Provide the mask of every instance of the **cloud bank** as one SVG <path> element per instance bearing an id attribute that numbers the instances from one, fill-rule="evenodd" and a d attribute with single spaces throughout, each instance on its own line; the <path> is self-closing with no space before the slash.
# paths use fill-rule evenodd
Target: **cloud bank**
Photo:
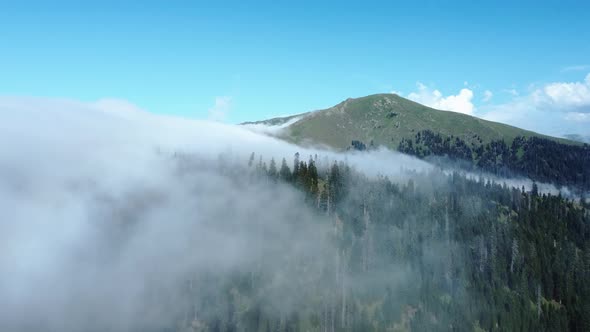
<path id="1" fill-rule="evenodd" d="M 433 108 L 443 110 L 456 112 L 471 115 L 474 113 L 475 108 L 472 100 L 474 95 L 472 90 L 465 88 L 461 89 L 458 94 L 454 95 L 444 96 L 439 90 L 430 88 L 419 82 L 417 84 L 418 91 L 408 94 L 407 97 L 409 99 Z"/>
<path id="2" fill-rule="evenodd" d="M 485 119 L 502 122 L 538 132 L 556 136 L 563 136 L 567 134 L 578 134 L 584 136 L 590 135 L 590 127 L 588 123 L 590 119 L 590 72 L 582 81 L 574 82 L 551 82 L 538 87 L 533 87 L 527 95 L 517 96 L 507 103 L 482 106 L 478 115 Z"/>
<path id="3" fill-rule="evenodd" d="M 485 90 L 484 93 L 483 99 L 482 97 L 483 102 L 488 102 L 492 99 L 493 95 L 493 93 L 489 90 Z"/>
<path id="4" fill-rule="evenodd" d="M 334 262 L 333 247 L 321 240 L 333 229 L 304 204 L 302 195 L 291 187 L 254 180 L 243 170 L 251 153 L 279 160 L 299 152 L 305 161 L 309 155 L 320 154 L 319 166 L 325 168 L 335 160 L 344 160 L 370 177 L 384 175 L 395 181 L 406 182 L 407 170 L 430 172 L 435 166 L 411 157 L 382 149 L 368 153 L 341 154 L 331 151 L 301 148 L 238 126 L 150 114 L 123 100 L 106 99 L 91 103 L 41 98 L 20 98 L 0 97 L 0 104 L 0 197 L 0 330 L 57 330 L 61 331 L 158 330 L 179 321 L 194 320 L 197 313 L 206 317 L 219 309 L 202 299 L 222 297 L 223 283 L 230 271 L 253 265 L 268 273 L 268 284 L 258 295 L 266 301 L 266 309 L 286 313 L 315 289 L 300 286 L 292 277 L 297 261 L 312 257 L 307 272 L 312 277 Z"/>
<path id="5" fill-rule="evenodd" d="M 228 96 L 221 96 L 215 98 L 215 103 L 213 107 L 208 110 L 208 119 L 212 121 L 218 121 L 222 122 L 226 120 L 229 111 L 230 111 L 232 103 L 232 98 Z"/>
<path id="6" fill-rule="evenodd" d="M 261 123 L 252 123 L 244 124 L 243 127 L 255 132 L 263 134 L 277 135 L 284 131 L 288 127 L 303 118 L 305 115 L 301 116 L 296 116 L 281 124 L 275 125 L 268 125 Z"/>
<path id="7" fill-rule="evenodd" d="M 364 168 L 370 176 L 385 175 L 402 179 L 403 168 L 427 170 L 433 167 L 420 160 L 383 150 L 370 154 L 341 155 L 334 152 L 300 148 L 237 126 L 150 114 L 124 101 L 111 99 L 88 103 L 67 100 L 1 97 L 0 102 L 0 150 L 0 258 L 0 331 L 36 330 L 77 331 L 159 330 L 181 320 L 194 319 L 193 312 L 206 316 L 219 309 L 206 302 L 207 296 L 222 298 L 223 283 L 230 271 L 257 264 L 262 271 L 268 271 L 268 286 L 260 289 L 267 309 L 287 313 L 306 293 L 293 277 L 295 262 L 312 257 L 307 272 L 314 276 L 333 262 L 332 248 L 323 239 L 331 228 L 303 203 L 302 195 L 289 186 L 251 180 L 243 170 L 252 151 L 269 159 L 291 158 L 296 151 L 304 158 L 321 152 L 320 164 L 329 165 L 336 159 L 346 159 L 351 165 Z M 201 281 L 203 275 L 212 278 L 216 283 Z"/>
<path id="8" fill-rule="evenodd" d="M 590 73 L 586 75 L 584 80 L 580 82 L 556 82 L 547 84 L 539 89 L 535 89 L 531 94 L 531 98 L 534 105 L 542 109 L 553 111 L 575 112 L 582 113 L 590 113 Z"/>
<path id="9" fill-rule="evenodd" d="M 569 66 L 562 68 L 561 72 L 579 71 L 584 71 L 590 69 L 590 65 L 584 64 L 586 65 L 579 65 Z"/>
<path id="10" fill-rule="evenodd" d="M 488 120 L 504 123 L 553 136 L 563 137 L 572 134 L 584 136 L 590 136 L 590 82 L 590 72 L 581 81 L 567 82 L 551 82 L 538 86 L 532 86 L 527 93 L 511 88 L 500 91 L 510 96 L 510 100 L 506 102 L 493 103 L 494 93 L 490 90 L 484 90 L 481 94 L 480 100 L 482 104 L 477 107 L 474 103 L 475 90 L 468 88 L 461 89 L 457 94 L 445 95 L 438 89 L 434 89 L 420 82 L 417 83 L 417 90 L 406 95 L 396 91 L 391 92 L 433 108 L 476 116 Z M 566 67 L 561 71 L 583 71 L 589 68 L 585 65 Z"/>

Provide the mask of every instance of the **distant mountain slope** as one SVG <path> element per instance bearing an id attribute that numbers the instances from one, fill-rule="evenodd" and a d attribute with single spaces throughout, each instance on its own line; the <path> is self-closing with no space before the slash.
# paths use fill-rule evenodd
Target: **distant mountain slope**
<path id="1" fill-rule="evenodd" d="M 460 113 L 441 111 L 428 107 L 393 94 L 377 94 L 359 98 L 350 98 L 331 108 L 287 117 L 247 123 L 252 124 L 279 125 L 298 117 L 303 117 L 289 126 L 280 136 L 285 139 L 297 143 L 304 143 L 308 141 L 327 145 L 339 149 L 344 149 L 350 146 L 352 140 L 359 140 L 369 145 L 371 141 L 376 145 L 382 145 L 396 150 L 403 139 L 412 139 L 417 132 L 428 130 L 445 135 L 458 137 L 468 143 L 475 144 L 489 143 L 490 141 L 504 139 L 509 145 L 516 136 L 530 137 L 534 136 L 546 138 L 569 144 L 578 144 L 569 140 L 550 137 L 504 124 L 488 121 Z"/>
<path id="2" fill-rule="evenodd" d="M 585 136 L 577 134 L 565 134 L 567 135 L 562 135 L 566 138 L 575 141 L 583 143 L 587 143 L 590 144 L 590 136 Z"/>
<path id="3" fill-rule="evenodd" d="M 501 176 L 524 175 L 534 180 L 590 190 L 590 146 L 576 141 L 542 135 L 537 133 L 459 113 L 437 110 L 411 101 L 394 94 L 379 94 L 360 98 L 350 99 L 328 109 L 286 117 L 251 123 L 254 127 L 258 125 L 270 126 L 266 132 L 297 144 L 323 144 L 339 150 L 350 149 L 363 150 L 378 146 L 382 146 L 421 158 L 427 158 L 436 162 L 445 162 L 449 160 L 461 160 L 462 167 L 484 170 Z"/>

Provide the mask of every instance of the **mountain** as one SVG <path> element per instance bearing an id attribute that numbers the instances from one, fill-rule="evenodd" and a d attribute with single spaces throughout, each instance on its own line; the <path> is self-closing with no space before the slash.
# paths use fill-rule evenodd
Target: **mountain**
<path id="1" fill-rule="evenodd" d="M 572 141 L 564 139 L 550 137 L 504 124 L 498 123 L 459 113 L 437 110 L 401 97 L 395 94 L 376 94 L 359 98 L 350 98 L 330 108 L 307 113 L 255 122 L 249 122 L 244 124 L 262 124 L 272 126 L 284 124 L 296 118 L 300 118 L 290 125 L 279 136 L 289 141 L 301 144 L 306 142 L 323 144 L 338 149 L 344 149 L 350 146 L 353 140 L 358 140 L 367 144 L 382 145 L 396 150 L 403 139 L 412 139 L 418 132 L 428 130 L 446 136 L 452 136 L 460 138 L 469 144 L 480 144 L 502 139 L 509 144 L 518 136 L 546 138 L 569 144 L 577 144 Z"/>
<path id="2" fill-rule="evenodd" d="M 588 189 L 590 185 L 590 146 L 581 142 L 548 136 L 504 124 L 498 123 L 459 113 L 436 110 L 393 94 L 377 94 L 359 98 L 350 98 L 328 109 L 245 124 L 252 126 L 263 125 L 281 129 L 271 131 L 275 136 L 297 144 L 322 144 L 339 150 L 352 149 L 362 150 L 382 146 L 421 158 L 435 159 L 435 161 L 459 160 L 463 168 L 483 170 L 500 176 L 521 175 L 529 177 L 533 180 Z"/>
<path id="3" fill-rule="evenodd" d="M 562 135 L 567 139 L 583 143 L 587 143 L 590 144 L 590 136 L 586 136 L 578 134 L 565 134 L 567 135 Z"/>

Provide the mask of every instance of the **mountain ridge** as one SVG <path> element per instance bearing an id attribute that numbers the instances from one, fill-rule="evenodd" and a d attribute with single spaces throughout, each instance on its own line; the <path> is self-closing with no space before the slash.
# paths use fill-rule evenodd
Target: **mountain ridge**
<path id="1" fill-rule="evenodd" d="M 241 125 L 260 125 L 275 126 L 284 124 L 296 118 L 302 117 L 275 135 L 280 138 L 299 144 L 313 143 L 326 145 L 338 149 L 346 149 L 355 140 L 381 145 L 396 150 L 403 139 L 412 139 L 416 133 L 427 130 L 447 136 L 458 137 L 472 144 L 488 143 L 493 140 L 505 140 L 509 145 L 517 136 L 543 138 L 570 145 L 582 145 L 573 140 L 545 135 L 513 126 L 483 119 L 465 114 L 439 110 L 412 101 L 395 94 L 374 94 L 367 96 L 347 99 L 329 108 L 283 117 L 277 117 L 266 120 L 246 122 Z"/>

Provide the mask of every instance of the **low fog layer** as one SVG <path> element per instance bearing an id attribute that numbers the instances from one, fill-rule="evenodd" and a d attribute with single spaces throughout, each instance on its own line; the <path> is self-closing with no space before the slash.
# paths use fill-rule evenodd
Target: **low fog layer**
<path id="1" fill-rule="evenodd" d="M 191 289 L 194 273 L 205 271 L 220 274 L 257 262 L 264 262 L 260 269 L 272 271 L 270 285 L 262 291 L 268 307 L 288 312 L 290 306 L 295 306 L 302 288 L 290 279 L 290 257 L 315 256 L 318 270 L 332 263 L 321 261 L 331 249 L 323 244 L 328 225 L 306 208 L 301 195 L 290 187 L 243 179 L 232 174 L 232 167 L 245 167 L 251 151 L 268 158 L 289 158 L 296 152 L 312 155 L 319 151 L 305 150 L 236 126 L 153 115 L 120 101 L 106 100 L 91 104 L 60 100 L 5 98 L 0 101 L 0 140 L 3 153 L 0 162 L 0 206 L 3 216 L 0 220 L 0 308 L 0 330 L 130 330 L 169 326 L 186 315 L 187 289 Z M 387 163 L 390 175 L 399 174 L 401 168 L 429 169 L 429 164 L 401 155 L 380 151 L 374 154 L 345 156 L 351 164 L 360 163 L 373 174 L 383 173 L 377 161 Z M 337 158 L 336 153 L 322 152 L 325 159 Z"/>
<path id="2" fill-rule="evenodd" d="M 289 279 L 289 257 L 296 255 L 316 255 L 330 249 L 322 248 L 324 228 L 305 206 L 299 193 L 286 186 L 248 180 L 233 175 L 230 167 L 242 167 L 239 161 L 218 159 L 238 157 L 264 146 L 269 153 L 277 153 L 287 147 L 279 142 L 232 126 L 154 116 L 115 101 L 105 101 L 91 105 L 66 101 L 12 99 L 4 102 L 1 107 L 0 139 L 3 152 L 0 162 L 0 208 L 3 213 L 0 223 L 0 308 L 0 330 L 127 330 L 166 327 L 186 314 L 186 294 L 196 272 L 211 271 L 219 275 L 263 259 L 265 266 L 259 267 L 273 272 L 272 287 L 265 290 L 267 301 L 277 307 L 289 305 L 277 291 L 297 293 Z M 291 226 L 296 219 L 298 228 Z"/>
<path id="3" fill-rule="evenodd" d="M 0 210 L 0 305 L 0 330 L 122 330 L 164 327 L 186 314 L 183 302 L 195 271 L 221 273 L 263 260 L 261 268 L 272 272 L 271 286 L 264 295 L 270 306 L 286 311 L 297 304 L 297 295 L 302 288 L 289 278 L 289 257 L 316 255 L 317 270 L 332 262 L 322 261 L 332 249 L 321 240 L 328 231 L 328 223 L 320 223 L 317 215 L 305 207 L 302 196 L 290 187 L 245 179 L 232 174 L 231 167 L 245 167 L 251 153 L 280 161 L 284 156 L 290 164 L 294 153 L 299 151 L 303 160 L 318 153 L 325 166 L 336 160 L 343 160 L 372 176 L 383 175 L 403 181 L 405 170 L 429 171 L 434 167 L 418 159 L 386 150 L 346 154 L 301 148 L 240 127 L 150 114 L 124 102 L 113 100 L 86 103 L 64 100 L 1 98 L 0 103 Z M 292 227 L 292 220 L 299 221 L 299 228 Z"/>

